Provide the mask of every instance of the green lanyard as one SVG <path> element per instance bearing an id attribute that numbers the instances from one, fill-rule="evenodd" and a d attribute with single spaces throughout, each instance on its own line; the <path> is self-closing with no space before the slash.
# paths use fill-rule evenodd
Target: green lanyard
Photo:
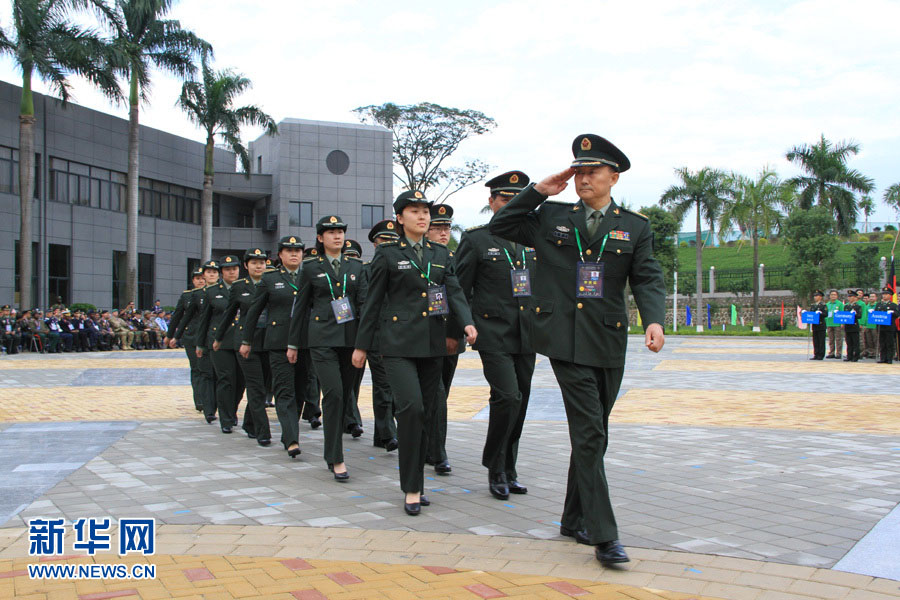
<path id="1" fill-rule="evenodd" d="M 326 280 L 328 284 L 332 299 L 335 300 L 337 299 L 334 294 L 333 287 L 331 281 L 331 276 L 326 273 Z M 344 273 L 343 280 L 343 288 L 344 292 L 341 297 L 343 297 L 346 292 L 346 287 L 347 275 L 348 274 Z"/>
<path id="2" fill-rule="evenodd" d="M 420 271 L 425 277 L 428 282 L 433 285 L 438 285 L 430 280 L 430 276 L 431 262 L 428 263 L 427 267 L 427 271 L 423 271 L 411 258 L 410 260 L 411 264 L 416 267 L 416 269 Z"/>
<path id="3" fill-rule="evenodd" d="M 576 240 L 578 247 L 580 255 L 581 253 L 582 262 L 588 262 L 584 259 L 584 255 L 582 250 L 582 246 L 578 229 L 576 226 L 575 231 L 576 236 Z M 597 262 L 599 262 L 604 250 L 610 234 L 607 233 L 602 240 L 601 247 L 597 257 Z"/>
<path id="4" fill-rule="evenodd" d="M 511 267 L 511 269 L 516 270 L 512 260 L 510 255 L 506 248 L 503 248 L 504 252 L 505 253 Z M 522 268 L 526 268 L 525 254 L 524 247 L 522 250 Z"/>

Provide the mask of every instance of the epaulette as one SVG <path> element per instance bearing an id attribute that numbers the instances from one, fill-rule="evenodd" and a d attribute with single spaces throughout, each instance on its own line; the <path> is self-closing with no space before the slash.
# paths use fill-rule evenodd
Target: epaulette
<path id="1" fill-rule="evenodd" d="M 278 268 L 272 267 L 271 268 L 267 268 L 264 272 L 264 274 L 273 272 L 278 271 Z"/>
<path id="2" fill-rule="evenodd" d="M 444 244 L 437 242 L 431 241 L 426 242 L 428 243 L 439 247 L 446 248 L 448 247 Z"/>
<path id="3" fill-rule="evenodd" d="M 486 228 L 489 224 L 483 224 L 475 226 L 466 229 L 465 231 L 468 232 L 474 231 Z"/>
<path id="4" fill-rule="evenodd" d="M 189 293 L 193 291 L 192 289 L 188 289 L 190 290 L 186 290 L 182 293 Z"/>
<path id="5" fill-rule="evenodd" d="M 308 256 L 303 259 L 303 263 L 309 262 L 317 259 L 319 257 L 315 256 Z"/>
<path id="6" fill-rule="evenodd" d="M 649 221 L 649 217 L 637 211 L 632 210 L 619 206 L 620 210 L 639 217 L 645 220 Z"/>
<path id="7" fill-rule="evenodd" d="M 574 206 L 575 204 L 576 203 L 561 201 L 563 200 L 554 200 L 548 199 L 543 202 L 543 204 L 548 204 L 546 203 L 555 204 L 570 206 Z"/>
<path id="8" fill-rule="evenodd" d="M 383 242 L 377 247 L 382 248 L 380 247 L 394 246 L 399 245 L 399 240 L 393 240 L 391 241 Z"/>
<path id="9" fill-rule="evenodd" d="M 362 259 L 358 257 L 348 256 L 349 257 L 344 257 L 350 260 L 355 260 L 360 262 L 364 262 L 363 261 Z"/>

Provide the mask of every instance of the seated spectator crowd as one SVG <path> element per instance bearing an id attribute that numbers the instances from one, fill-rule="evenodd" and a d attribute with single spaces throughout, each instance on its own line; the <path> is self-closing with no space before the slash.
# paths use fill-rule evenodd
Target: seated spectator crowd
<path id="1" fill-rule="evenodd" d="M 25 351 L 54 353 L 73 352 L 162 349 L 171 314 L 156 306 L 153 311 L 137 311 L 131 302 L 127 307 L 120 310 L 71 310 L 62 305 L 55 305 L 45 312 L 38 308 L 18 312 L 7 304 L 0 308 L 0 329 L 2 352 L 6 354 L 14 354 Z"/>

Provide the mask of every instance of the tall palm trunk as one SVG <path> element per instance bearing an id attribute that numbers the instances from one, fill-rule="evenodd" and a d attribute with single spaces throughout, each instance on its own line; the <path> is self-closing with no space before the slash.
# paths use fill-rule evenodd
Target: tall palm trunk
<path id="1" fill-rule="evenodd" d="M 701 324 L 697 328 L 702 328 L 703 321 L 702 316 L 703 297 L 702 272 L 703 268 L 702 263 L 702 250 L 701 227 L 701 207 L 699 199 L 696 204 L 696 278 L 697 300 L 697 318 Z"/>
<path id="2" fill-rule="evenodd" d="M 19 307 L 22 311 L 33 305 L 32 288 L 31 290 L 33 268 L 32 243 L 32 201 L 34 186 L 34 136 L 35 120 L 33 98 L 31 86 L 31 67 L 24 67 L 23 84 L 20 113 L 19 158 L 20 224 L 19 249 L 20 293 Z"/>
<path id="3" fill-rule="evenodd" d="M 759 327 L 759 254 L 758 248 L 759 236 L 758 229 L 755 225 L 752 233 L 753 251 L 753 263 L 754 267 L 753 278 L 753 327 Z"/>
<path id="4" fill-rule="evenodd" d="M 130 84 L 129 107 L 128 173 L 127 184 L 127 234 L 126 257 L 126 281 L 125 298 L 119 300 L 125 304 L 133 300 L 137 308 L 138 242 L 139 176 L 139 104 L 138 81 L 133 69 Z"/>
<path id="5" fill-rule="evenodd" d="M 210 260 L 212 251 L 213 209 L 213 192 L 214 170 L 213 156 L 214 154 L 214 139 L 212 135 L 208 135 L 205 150 L 205 159 L 203 189 L 201 197 L 201 253 L 203 261 Z"/>

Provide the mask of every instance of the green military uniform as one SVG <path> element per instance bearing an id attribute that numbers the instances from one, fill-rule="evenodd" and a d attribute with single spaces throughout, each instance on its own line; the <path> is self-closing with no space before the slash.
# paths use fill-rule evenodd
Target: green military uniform
<path id="1" fill-rule="evenodd" d="M 199 361 L 195 351 L 194 332 L 191 328 L 186 328 L 183 335 L 182 341 L 190 366 L 190 376 L 195 409 L 199 412 L 203 411 L 202 397 L 204 392 Z M 192 290 L 185 290 L 180 296 L 170 321 L 168 331 L 174 336 L 193 297 Z M 199 269 L 193 272 L 192 276 L 202 275 L 202 270 Z"/>
<path id="2" fill-rule="evenodd" d="M 231 433 L 233 427 L 237 426 L 237 410 L 244 391 L 244 381 L 237 357 L 234 329 L 230 328 L 223 337 L 217 350 L 213 350 L 213 345 L 224 314 L 228 308 L 231 291 L 230 286 L 221 279 L 216 283 L 206 287 L 206 297 L 197 330 L 197 346 L 205 355 L 209 353 L 216 373 L 216 394 L 221 428 L 224 433 Z M 238 256 L 229 255 L 222 258 L 219 262 L 221 268 L 240 268 Z"/>
<path id="3" fill-rule="evenodd" d="M 327 464 L 332 465 L 344 462 L 341 436 L 345 426 L 345 415 L 354 413 L 356 398 L 354 394 L 355 375 L 351 361 L 357 331 L 362 264 L 358 258 L 339 256 L 333 259 L 320 249 L 318 256 L 303 261 L 300 291 L 292 318 L 287 347 L 297 350 L 301 347 L 302 327 L 307 326 L 308 344 L 312 360 L 322 391 L 322 406 L 324 413 L 324 458 Z M 317 236 L 330 229 L 346 230 L 346 224 L 336 214 L 321 218 L 317 225 Z M 342 299 L 348 302 L 340 308 L 335 309 Z M 339 323 L 339 317 L 350 320 Z M 337 309 L 347 311 L 335 314 Z"/>
<path id="4" fill-rule="evenodd" d="M 8 354 L 14 354 L 18 353 L 18 348 L 22 338 L 19 326 L 13 318 L 8 315 L 0 318 L 0 333 L 2 336 L 3 344 L 6 349 Z M 5 304 L 0 310 L 9 311 L 11 306 Z"/>
<path id="5" fill-rule="evenodd" d="M 256 324 L 246 324 L 253 329 L 247 333 L 251 340 L 251 352 L 246 360 L 238 353 L 236 357 L 242 371 L 247 394 L 247 402 L 242 423 L 242 427 L 249 437 L 255 438 L 260 445 L 265 446 L 271 444 L 271 431 L 265 404 L 267 395 L 266 374 L 268 367 L 268 355 L 264 345 L 266 322 L 260 318 Z M 215 333 L 215 340 L 222 343 L 231 329 L 236 329 L 237 333 L 231 333 L 236 338 L 232 341 L 237 350 L 244 333 L 239 323 L 239 316 L 249 311 L 256 292 L 257 283 L 248 277 L 236 281 L 231 287 L 228 306 Z M 266 253 L 259 248 L 248 250 L 244 257 L 244 263 L 251 259 L 267 259 Z"/>
<path id="6" fill-rule="evenodd" d="M 816 290 L 813 295 L 815 300 L 808 310 L 819 313 L 819 324 L 810 324 L 812 335 L 814 352 L 813 357 L 809 360 L 823 360 L 825 356 L 826 326 L 825 318 L 828 313 L 828 308 L 826 304 L 822 302 L 823 294 L 822 290 Z"/>
<path id="7" fill-rule="evenodd" d="M 491 494 L 500 499 L 508 499 L 509 492 L 524 493 L 528 490 L 519 484 L 516 467 L 518 446 L 526 415 L 535 363 L 535 353 L 530 340 L 531 292 L 520 285 L 523 276 L 531 283 L 534 272 L 535 254 L 533 248 L 510 242 L 491 234 L 486 225 L 468 229 L 462 237 L 456 254 L 458 278 L 470 304 L 478 335 L 474 348 L 480 353 L 485 378 L 490 385 L 489 422 L 481 463 L 488 469 Z M 522 190 L 529 182 L 527 175 L 519 171 L 511 171 L 491 179 L 487 184 L 493 197 L 508 199 Z M 518 285 L 516 294 L 512 293 L 514 281 Z"/>
<path id="8" fill-rule="evenodd" d="M 895 352 L 896 332 L 895 324 L 898 314 L 898 305 L 889 299 L 885 300 L 884 296 L 888 294 L 893 294 L 893 289 L 889 286 L 885 286 L 882 290 L 882 301 L 878 302 L 875 307 L 875 311 L 880 311 L 889 312 L 891 319 L 891 324 L 887 325 L 879 325 L 877 329 L 879 346 L 879 358 L 878 363 L 892 364 Z"/>
<path id="9" fill-rule="evenodd" d="M 206 292 L 206 286 L 190 290 L 190 298 L 185 302 L 186 306 L 184 312 L 175 330 L 174 339 L 179 340 L 186 336 L 191 336 L 183 343 L 186 349 L 190 342 L 193 346 L 194 354 L 196 358 L 196 346 L 202 343 L 198 333 L 201 317 L 207 301 Z M 200 372 L 201 403 L 207 422 L 211 423 L 215 420 L 218 407 L 216 395 L 216 376 L 210 353 L 206 352 L 201 357 L 197 357 L 197 366 Z M 215 261 L 209 261 L 200 268 L 201 275 L 205 268 L 217 269 Z"/>
<path id="10" fill-rule="evenodd" d="M 855 313 L 854 323 L 844 325 L 844 330 L 847 349 L 847 357 L 843 360 L 846 362 L 857 362 L 860 354 L 860 322 L 862 318 L 863 311 L 856 300 L 856 294 L 855 290 L 848 290 L 849 301 L 844 305 L 844 310 Z"/>
<path id="11" fill-rule="evenodd" d="M 630 286 L 645 326 L 664 323 L 665 290 L 662 271 L 652 252 L 653 235 L 647 219 L 610 201 L 593 235 L 589 235 L 584 203 L 545 202 L 546 197 L 530 185 L 495 214 L 489 225 L 490 233 L 536 249 L 537 258 L 532 286 L 534 347 L 549 357 L 562 392 L 568 420 L 572 450 L 562 527 L 574 533 L 583 529 L 590 544 L 610 544 L 619 537 L 608 490 L 603 458 L 608 444 L 608 421 L 623 378 L 627 342 L 628 318 L 625 294 L 626 283 Z M 620 173 L 631 166 L 624 154 L 603 138 L 590 134 L 577 137 L 573 145 L 574 167 L 608 165 Z M 602 283 L 602 297 L 583 297 L 585 293 L 597 295 L 598 283 Z"/>
<path id="12" fill-rule="evenodd" d="M 424 486 L 423 472 L 427 438 L 425 431 L 425 414 L 436 401 L 441 373 L 441 360 L 446 354 L 446 333 L 444 319 L 434 308 L 439 303 L 448 309 L 463 327 L 472 325 L 472 318 L 450 261 L 450 253 L 446 246 L 421 239 L 419 252 L 407 239 L 379 245 L 371 264 L 371 272 L 355 347 L 368 351 L 375 347 L 376 335 L 394 396 L 398 425 L 400 480 L 402 490 L 407 493 L 423 492 Z M 427 202 L 421 192 L 409 191 L 400 195 L 393 205 L 399 215 L 407 204 Z"/>
<path id="13" fill-rule="evenodd" d="M 264 273 L 249 310 L 240 317 L 241 344 L 252 346 L 256 324 L 265 311 L 266 328 L 264 346 L 268 353 L 276 402 L 276 410 L 282 430 L 281 440 L 285 449 L 299 442 L 299 414 L 295 389 L 299 381 L 307 382 L 308 364 L 302 359 L 295 365 L 288 362 L 286 354 L 292 310 L 300 285 L 300 267 L 293 275 L 282 265 L 277 269 Z M 279 243 L 279 248 L 304 248 L 303 243 L 296 236 L 285 236 Z"/>

